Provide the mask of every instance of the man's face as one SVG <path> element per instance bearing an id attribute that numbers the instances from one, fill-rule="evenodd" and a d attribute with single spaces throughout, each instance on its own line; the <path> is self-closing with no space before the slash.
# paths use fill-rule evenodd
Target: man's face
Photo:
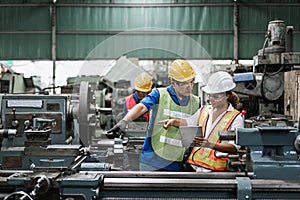
<path id="1" fill-rule="evenodd" d="M 182 98 L 190 95 L 192 92 L 194 85 L 194 79 L 194 78 L 187 81 L 183 82 L 179 82 L 174 80 L 173 82 L 173 86 L 176 93 L 179 98 Z"/>
<path id="2" fill-rule="evenodd" d="M 136 91 L 136 94 L 139 100 L 141 100 L 150 92 L 146 92 Z"/>

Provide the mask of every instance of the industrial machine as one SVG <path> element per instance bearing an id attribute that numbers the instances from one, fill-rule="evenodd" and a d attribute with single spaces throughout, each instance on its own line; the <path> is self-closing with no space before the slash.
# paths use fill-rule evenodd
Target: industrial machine
<path id="1" fill-rule="evenodd" d="M 67 82 L 68 86 L 63 88 L 65 88 L 80 84 L 83 81 L 88 82 L 92 89 L 95 96 L 95 103 L 98 114 L 98 125 L 103 131 L 109 129 L 124 115 L 123 109 L 125 97 L 133 93 L 134 80 L 137 75 L 145 71 L 140 67 L 136 65 L 128 59 L 123 56 L 111 63 L 103 70 L 102 74 L 96 75 L 84 76 L 86 75 L 80 75 L 76 77 L 69 77 Z M 98 129 L 96 135 L 100 136 L 102 132 Z M 72 89 L 68 91 L 62 93 L 72 93 Z M 125 71 L 119 70 L 121 68 L 127 69 Z"/>
<path id="2" fill-rule="evenodd" d="M 41 82 L 40 77 L 32 76 L 28 78 L 25 78 L 22 74 L 16 73 L 11 70 L 6 69 L 6 71 L 1 73 L 0 76 L 0 93 L 36 93 L 41 92 Z M 4 67 L 3 64 L 2 67 Z"/>
<path id="3" fill-rule="evenodd" d="M 126 130 L 126 134 L 121 133 L 117 139 L 106 134 L 106 130 L 110 129 L 116 123 L 125 115 L 124 108 L 125 97 L 133 93 L 134 80 L 136 76 L 145 71 L 136 65 L 125 57 L 120 57 L 120 58 L 106 67 L 101 75 L 85 76 L 81 76 L 69 78 L 68 87 L 79 84 L 83 81 L 88 81 L 95 96 L 96 114 L 96 125 L 95 134 L 92 134 L 91 141 L 92 148 L 94 151 L 94 156 L 98 161 L 112 164 L 111 168 L 115 170 L 138 170 L 139 156 L 144 139 L 148 123 L 143 120 L 137 120 L 129 124 Z M 126 68 L 126 73 L 119 70 L 121 67 Z"/>
<path id="4" fill-rule="evenodd" d="M 293 26 L 286 26 L 284 21 L 280 20 L 275 20 L 269 22 L 265 40 L 263 48 L 258 51 L 258 54 L 253 57 L 254 65 L 251 72 L 234 72 L 234 80 L 238 86 L 234 90 L 241 95 L 243 104 L 248 112 L 246 118 L 248 118 L 247 124 L 251 127 L 258 125 L 274 124 L 291 126 L 293 122 L 290 121 L 290 117 L 284 115 L 284 73 L 290 71 L 295 70 L 295 65 L 300 65 L 300 52 L 293 52 Z"/>
<path id="5" fill-rule="evenodd" d="M 258 124 L 254 127 L 243 128 L 236 131 L 220 131 L 220 140 L 234 140 L 241 147 L 237 155 L 229 155 L 229 164 L 230 170 L 226 172 L 146 172 L 138 171 L 138 158 L 143 138 L 139 133 L 145 131 L 142 122 L 135 122 L 129 125 L 126 131 L 116 138 L 109 138 L 98 131 L 105 131 L 108 126 L 100 126 L 99 122 L 100 116 L 106 118 L 117 116 L 122 111 L 114 109 L 121 105 L 120 100 L 129 93 L 127 85 L 122 84 L 118 86 L 118 81 L 110 81 L 108 74 L 97 87 L 83 81 L 79 84 L 74 84 L 73 93 L 67 93 L 61 95 L 11 94 L 1 95 L 0 165 L 0 199 L 8 200 L 13 199 L 73 200 L 120 199 L 126 200 L 133 199 L 240 199 L 300 199 L 300 129 L 294 126 L 272 126 L 275 124 Z M 296 62 L 280 60 L 287 55 L 279 46 L 275 52 L 266 48 L 258 55 L 254 74 L 242 74 L 234 77 L 238 85 L 260 80 L 252 79 L 260 72 L 263 76 L 261 85 L 252 91 L 259 90 L 256 97 L 265 100 L 279 102 L 281 93 L 274 97 L 266 92 L 272 84 L 262 90 L 268 82 L 270 74 L 263 74 L 263 68 L 272 73 L 279 71 L 279 75 L 271 76 L 271 80 L 277 79 L 281 80 L 281 72 L 290 69 Z M 97 103 L 97 96 L 104 98 L 105 91 L 102 95 L 97 94 L 96 90 L 103 83 L 112 88 L 111 109 Z M 292 54 L 292 60 L 296 60 L 298 53 Z M 252 88 L 243 88 L 245 94 Z M 271 61 L 274 56 L 278 58 L 276 62 Z"/>
<path id="6" fill-rule="evenodd" d="M 1 144 L 0 163 L 1 169 L 29 169 L 37 167 L 51 166 L 56 167 L 67 166 L 71 164 L 76 157 L 80 155 L 81 147 L 88 147 L 92 136 L 95 131 L 95 107 L 93 110 L 94 99 L 90 90 L 87 82 L 82 82 L 80 86 L 80 93 L 71 96 L 63 95 L 39 95 L 17 94 L 11 94 L 1 95 L 1 121 L 2 133 L 0 139 Z"/>
<path id="7" fill-rule="evenodd" d="M 24 170 L 10 171 L 12 170 L 0 170 L 1 177 L 0 186 L 0 194 L 6 199 L 299 199 L 300 193 L 300 163 L 299 159 L 300 151 L 300 133 L 297 129 L 289 127 L 276 128 L 272 127 L 260 127 L 256 128 L 250 128 L 240 129 L 236 132 L 220 132 L 222 141 L 236 138 L 238 144 L 245 148 L 241 149 L 238 155 L 229 155 L 231 172 L 212 172 L 208 173 L 186 172 L 157 172 L 123 171 L 101 170 L 101 167 L 85 168 L 84 163 L 79 164 L 76 159 L 71 166 L 59 170 L 53 167 L 46 167 L 42 169 Z"/>

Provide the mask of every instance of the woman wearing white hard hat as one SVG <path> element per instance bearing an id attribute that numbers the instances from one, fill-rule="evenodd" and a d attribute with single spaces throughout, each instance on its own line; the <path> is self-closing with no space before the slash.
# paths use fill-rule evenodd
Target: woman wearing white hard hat
<path id="1" fill-rule="evenodd" d="M 224 143 L 219 140 L 219 131 L 224 130 L 232 130 L 244 127 L 244 121 L 242 115 L 237 109 L 239 105 L 239 98 L 232 90 L 236 86 L 230 74 L 221 71 L 213 74 L 209 77 L 207 85 L 201 89 L 209 95 L 210 105 L 206 105 L 202 107 L 191 117 L 181 120 L 164 120 L 164 127 L 167 128 L 170 126 L 180 127 L 178 126 L 193 126 L 197 125 L 202 126 L 202 137 L 195 137 L 193 141 L 199 146 L 193 148 L 187 161 L 194 170 L 202 172 L 211 171 L 225 171 L 229 170 L 227 153 L 233 154 L 237 153 L 238 146 L 234 144 L 234 141 Z"/>

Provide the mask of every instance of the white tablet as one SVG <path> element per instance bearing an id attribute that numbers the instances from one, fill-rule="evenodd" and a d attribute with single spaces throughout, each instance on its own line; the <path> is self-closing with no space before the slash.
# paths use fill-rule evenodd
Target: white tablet
<path id="1" fill-rule="evenodd" d="M 200 137 L 202 136 L 202 127 L 200 126 L 180 126 L 179 128 L 181 135 L 182 139 L 182 143 L 183 147 L 189 147 L 193 141 L 193 139 L 196 135 Z"/>

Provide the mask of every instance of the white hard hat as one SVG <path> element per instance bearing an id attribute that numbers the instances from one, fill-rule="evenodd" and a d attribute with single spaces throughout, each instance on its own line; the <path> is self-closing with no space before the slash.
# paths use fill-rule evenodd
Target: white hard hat
<path id="1" fill-rule="evenodd" d="M 202 88 L 203 91 L 210 94 L 219 93 L 229 91 L 233 89 L 236 85 L 233 81 L 233 80 L 232 76 L 228 73 L 223 71 L 220 71 L 213 74 L 209 77 L 207 85 Z"/>

